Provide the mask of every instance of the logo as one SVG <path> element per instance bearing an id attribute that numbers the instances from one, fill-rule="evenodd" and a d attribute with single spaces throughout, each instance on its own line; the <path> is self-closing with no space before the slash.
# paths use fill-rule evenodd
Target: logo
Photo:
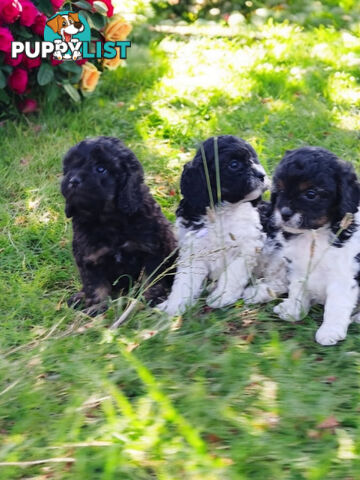
<path id="1" fill-rule="evenodd" d="M 55 44 L 54 57 L 58 60 L 67 60 L 71 59 L 75 61 L 81 58 L 83 49 L 82 43 L 85 42 L 89 45 L 91 37 L 91 31 L 88 22 L 83 18 L 81 14 L 65 11 L 53 16 L 47 21 L 44 32 L 44 41 L 48 42 L 52 42 Z"/>
<path id="2" fill-rule="evenodd" d="M 62 11 L 57 13 L 48 20 L 45 26 L 44 33 L 44 41 L 40 42 L 26 42 L 12 41 L 11 57 L 15 59 L 22 52 L 29 58 L 34 58 L 38 57 L 45 58 L 51 53 L 55 59 L 60 60 L 100 59 L 111 59 L 115 57 L 118 50 L 121 59 L 127 59 L 127 48 L 131 46 L 131 41 L 102 42 L 100 41 L 91 41 L 91 30 L 88 23 L 82 14 L 69 11 Z"/>

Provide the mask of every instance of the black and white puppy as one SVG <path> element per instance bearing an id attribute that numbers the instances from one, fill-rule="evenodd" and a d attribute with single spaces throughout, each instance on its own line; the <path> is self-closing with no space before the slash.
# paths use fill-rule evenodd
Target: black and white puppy
<path id="1" fill-rule="evenodd" d="M 73 251 L 83 284 L 82 290 L 69 299 L 69 305 L 87 308 L 87 313 L 96 314 L 106 309 L 106 298 L 122 291 L 126 293 L 142 274 L 149 276 L 157 269 L 155 278 L 168 268 L 172 260 L 165 261 L 177 246 L 171 225 L 163 215 L 159 206 L 153 198 L 144 182 L 142 166 L 133 152 L 118 139 L 111 137 L 98 137 L 85 140 L 70 149 L 65 156 L 63 163 L 64 175 L 60 189 L 66 200 L 66 217 L 72 217 L 73 231 Z M 173 279 L 171 276 L 165 276 L 145 293 L 145 297 L 150 300 L 164 299 Z"/>
<path id="2" fill-rule="evenodd" d="M 296 321 L 306 315 L 311 305 L 316 303 L 324 305 L 323 323 L 316 333 L 316 341 L 323 345 L 332 345 L 345 338 L 354 308 L 359 297 L 360 215 L 358 209 L 360 198 L 360 186 L 352 165 L 339 159 L 336 155 L 320 147 L 305 147 L 287 152 L 275 171 L 273 181 L 272 200 L 275 224 L 283 229 L 285 240 L 282 255 L 288 261 L 289 273 L 289 289 L 288 298 L 275 307 L 274 311 L 283 319 Z"/>
<path id="3" fill-rule="evenodd" d="M 266 238 L 263 247 L 257 258 L 257 262 L 251 279 L 249 284 L 244 291 L 243 298 L 245 302 L 252 304 L 269 302 L 288 292 L 288 263 L 283 255 L 283 248 L 285 240 L 284 233 L 279 225 L 274 222 L 273 207 L 271 202 L 262 201 L 258 206 L 261 222 Z"/>
<path id="4" fill-rule="evenodd" d="M 181 179 L 181 190 L 183 197 L 177 210 L 177 226 L 180 251 L 175 279 L 169 298 L 160 307 L 171 315 L 181 313 L 199 297 L 207 279 L 213 280 L 213 289 L 207 300 L 207 304 L 212 307 L 222 307 L 233 303 L 242 296 L 244 288 L 248 282 L 256 261 L 257 254 L 262 248 L 265 236 L 263 232 L 256 204 L 261 200 L 261 195 L 267 188 L 268 182 L 264 169 L 260 164 L 255 150 L 245 140 L 229 135 L 226 135 L 207 139 L 203 144 L 203 152 L 199 148 L 193 160 L 185 165 Z"/>

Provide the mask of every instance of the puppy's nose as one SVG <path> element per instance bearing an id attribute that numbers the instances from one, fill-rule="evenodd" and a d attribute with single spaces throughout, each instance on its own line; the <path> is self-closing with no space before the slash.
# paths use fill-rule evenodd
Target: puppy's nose
<path id="1" fill-rule="evenodd" d="M 69 185 L 71 188 L 75 188 L 78 187 L 78 186 L 81 182 L 80 178 L 78 176 L 74 176 L 72 177 L 71 177 L 69 181 Z"/>
<path id="2" fill-rule="evenodd" d="M 265 173 L 260 172 L 262 171 L 256 170 L 254 172 L 255 176 L 261 180 L 262 181 L 263 181 L 265 177 Z"/>
<path id="3" fill-rule="evenodd" d="M 291 219 L 289 218 L 293 215 L 293 211 L 288 207 L 282 207 L 280 210 L 281 215 L 282 217 L 285 221 Z"/>

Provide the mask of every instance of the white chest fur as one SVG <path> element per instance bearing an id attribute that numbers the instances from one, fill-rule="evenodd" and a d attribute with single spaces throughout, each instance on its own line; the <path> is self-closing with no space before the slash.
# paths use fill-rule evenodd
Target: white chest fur
<path id="1" fill-rule="evenodd" d="M 197 230 L 186 229 L 181 218 L 177 220 L 178 233 L 180 246 L 180 256 L 182 261 L 191 262 L 202 262 L 207 265 L 208 273 L 213 279 L 217 279 L 227 264 L 240 255 L 246 257 L 251 264 L 264 243 L 265 235 L 262 231 L 258 212 L 250 202 L 235 204 L 225 204 L 219 207 L 214 211 L 210 209 L 202 219 L 203 226 Z"/>
<path id="2" fill-rule="evenodd" d="M 207 299 L 207 305 L 214 307 L 221 307 L 232 304 L 241 297 L 256 263 L 256 258 L 264 243 L 265 239 L 258 212 L 250 202 L 234 204 L 225 203 L 213 210 L 209 210 L 198 222 L 199 228 L 194 230 L 194 225 L 187 229 L 187 221 L 180 217 L 177 220 L 178 235 L 180 248 L 176 275 L 172 290 L 167 301 L 160 307 L 172 315 L 183 312 L 186 308 L 194 303 L 199 296 L 208 278 L 214 281 L 213 289 Z"/>
<path id="3" fill-rule="evenodd" d="M 335 239 L 329 227 L 326 226 L 317 230 L 304 232 L 286 242 L 283 253 L 289 262 L 289 297 L 273 309 L 284 320 L 298 320 L 307 313 L 312 303 L 324 304 L 324 317 L 323 322 L 316 334 L 316 340 L 323 345 L 332 345 L 345 338 L 352 314 L 358 300 L 359 287 L 355 278 L 360 267 L 356 258 L 360 250 L 360 231 L 359 226 L 350 238 L 339 248 L 331 244 Z M 360 225 L 360 214 L 356 212 L 355 219 L 356 224 Z"/>
<path id="4" fill-rule="evenodd" d="M 308 231 L 299 235 L 285 242 L 284 255 L 290 263 L 289 267 L 290 271 L 290 275 L 292 279 L 296 278 L 299 283 L 306 290 L 311 299 L 311 303 L 317 303 L 324 304 L 327 293 L 328 285 L 335 281 L 337 284 L 342 277 L 346 283 L 354 279 L 359 265 L 355 260 L 355 256 L 360 252 L 360 230 L 355 232 L 351 238 L 340 248 L 336 247 L 331 243 L 336 239 L 331 233 L 329 227 L 324 227 L 320 229 Z"/>

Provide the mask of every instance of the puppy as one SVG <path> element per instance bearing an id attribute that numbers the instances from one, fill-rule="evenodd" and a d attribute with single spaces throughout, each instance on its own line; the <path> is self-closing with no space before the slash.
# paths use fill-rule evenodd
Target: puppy
<path id="1" fill-rule="evenodd" d="M 82 290 L 69 299 L 69 305 L 86 307 L 89 314 L 95 314 L 105 310 L 107 296 L 125 292 L 139 279 L 143 272 L 147 275 L 153 274 L 152 280 L 162 274 L 171 265 L 171 260 L 166 260 L 177 247 L 170 223 L 166 219 L 144 183 L 142 167 L 133 152 L 124 146 L 120 140 L 110 137 L 100 137 L 82 141 L 70 149 L 65 156 L 63 161 L 64 175 L 60 189 L 66 200 L 66 217 L 72 217 L 73 231 L 73 251 L 83 284 Z M 163 276 L 145 295 L 148 300 L 155 300 L 166 296 L 166 288 L 171 287 L 171 276 Z"/>
<path id="2" fill-rule="evenodd" d="M 288 298 L 275 307 L 274 311 L 284 320 L 299 320 L 308 313 L 310 306 L 316 303 L 325 305 L 323 322 L 316 334 L 316 341 L 323 345 L 332 345 L 345 338 L 359 294 L 360 224 L 360 215 L 358 208 L 360 197 L 360 187 L 352 165 L 341 160 L 332 153 L 320 147 L 304 147 L 287 152 L 275 171 L 273 182 L 272 200 L 275 224 L 283 229 L 285 239 L 282 254 L 288 263 L 289 273 L 289 289 Z"/>
<path id="3" fill-rule="evenodd" d="M 261 201 L 258 207 L 261 222 L 266 238 L 262 249 L 257 258 L 257 262 L 251 279 L 249 284 L 245 290 L 243 296 L 244 302 L 250 304 L 270 302 L 288 292 L 288 266 L 283 254 L 283 249 L 285 240 L 283 230 L 274 223 L 273 207 L 271 202 Z"/>
<path id="4" fill-rule="evenodd" d="M 170 296 L 160 307 L 171 315 L 181 313 L 189 306 L 193 305 L 200 295 L 207 278 L 213 281 L 213 289 L 207 300 L 207 304 L 212 307 L 222 307 L 233 303 L 240 298 L 256 263 L 257 252 L 262 248 L 264 237 L 256 205 L 260 200 L 262 194 L 267 187 L 267 178 L 254 149 L 242 139 L 229 135 L 216 138 L 209 138 L 197 152 L 193 160 L 185 165 L 181 179 L 181 190 L 183 197 L 177 210 L 177 225 L 180 249 L 176 275 Z"/>

